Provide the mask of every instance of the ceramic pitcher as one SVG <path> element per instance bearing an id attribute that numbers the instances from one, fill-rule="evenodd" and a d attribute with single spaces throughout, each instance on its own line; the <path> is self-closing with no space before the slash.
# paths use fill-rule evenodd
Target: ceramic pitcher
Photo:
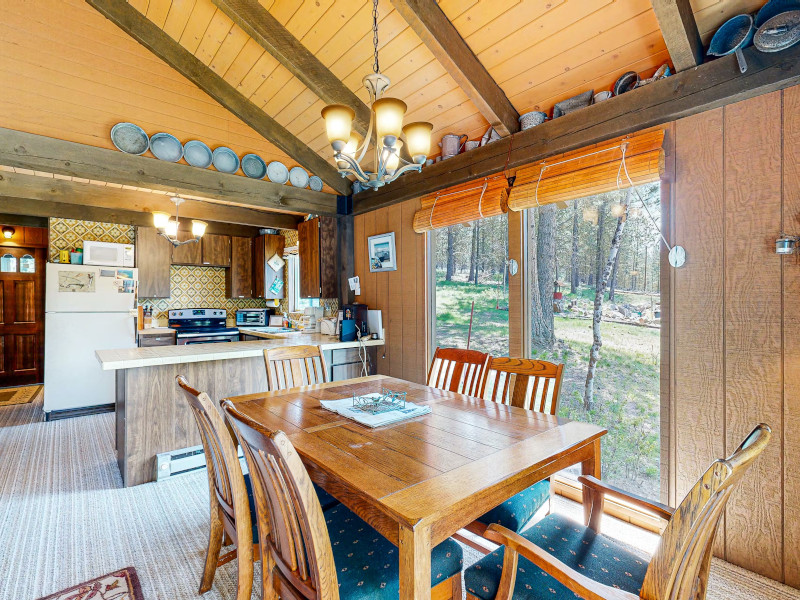
<path id="1" fill-rule="evenodd" d="M 441 149 L 442 147 L 442 158 L 448 158 L 456 155 L 462 150 L 464 143 L 468 140 L 468 136 L 465 134 L 457 135 L 459 134 L 447 134 L 442 137 L 442 141 L 438 143 Z"/>

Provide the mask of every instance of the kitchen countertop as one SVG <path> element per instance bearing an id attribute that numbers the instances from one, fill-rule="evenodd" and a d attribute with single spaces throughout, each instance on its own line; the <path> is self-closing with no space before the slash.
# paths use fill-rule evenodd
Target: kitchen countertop
<path id="1" fill-rule="evenodd" d="M 176 330 L 168 327 L 157 327 L 153 328 L 149 328 L 136 331 L 138 336 L 155 335 L 166 335 L 170 334 L 175 333 Z"/>
<path id="2" fill-rule="evenodd" d="M 249 335 L 272 336 L 258 341 L 163 346 L 112 350 L 97 350 L 95 354 L 103 370 L 115 370 L 183 363 L 224 360 L 262 356 L 265 349 L 301 345 L 317 345 L 323 350 L 354 348 L 359 347 L 359 341 L 340 342 L 337 337 L 318 334 L 288 334 L 284 337 L 275 337 L 281 334 L 260 334 L 260 332 L 251 332 L 242 327 L 241 332 Z M 384 340 L 364 340 L 364 346 L 384 346 Z"/>

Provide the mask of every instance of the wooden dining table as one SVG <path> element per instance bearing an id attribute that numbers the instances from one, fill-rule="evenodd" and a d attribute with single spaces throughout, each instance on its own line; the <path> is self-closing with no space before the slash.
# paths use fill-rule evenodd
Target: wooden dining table
<path id="1" fill-rule="evenodd" d="M 229 398 L 240 411 L 270 429 L 284 431 L 297 449 L 313 481 L 328 491 L 399 548 L 400 600 L 430 600 L 431 549 L 486 512 L 535 483 L 571 465 L 580 464 L 583 473 L 600 477 L 600 441 L 606 430 L 601 427 L 522 409 L 384 376 L 373 376 L 287 390 L 253 394 Z M 380 391 L 384 388 L 407 393 L 407 401 L 431 406 L 431 414 L 373 429 L 359 424 L 321 407 L 320 400 L 342 399 Z"/>

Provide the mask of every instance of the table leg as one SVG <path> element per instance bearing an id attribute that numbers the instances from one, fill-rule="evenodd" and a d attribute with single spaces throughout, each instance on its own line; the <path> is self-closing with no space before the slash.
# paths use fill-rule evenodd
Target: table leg
<path id="1" fill-rule="evenodd" d="M 430 600 L 431 596 L 431 532 L 429 527 L 418 527 L 414 529 L 406 528 L 401 525 L 399 531 L 399 600 Z"/>
<path id="2" fill-rule="evenodd" d="M 601 438 L 599 438 L 592 443 L 588 458 L 581 463 L 581 470 L 583 475 L 590 475 L 600 479 L 601 477 Z M 584 523 L 588 525 L 591 514 L 589 498 L 589 491 L 584 487 L 582 493 L 584 516 Z"/>

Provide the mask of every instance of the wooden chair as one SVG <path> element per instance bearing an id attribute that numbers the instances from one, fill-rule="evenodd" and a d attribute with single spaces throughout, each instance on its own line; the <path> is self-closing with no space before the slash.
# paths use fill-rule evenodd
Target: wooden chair
<path id="1" fill-rule="evenodd" d="M 490 356 L 479 351 L 437 347 L 430 366 L 427 381 L 427 385 L 438 389 L 460 393 L 472 396 L 478 396 L 483 378 L 484 371 Z"/>
<path id="2" fill-rule="evenodd" d="M 183 376 L 179 375 L 175 381 L 183 391 L 191 408 L 201 435 L 206 460 L 210 501 L 210 532 L 206 559 L 199 589 L 200 595 L 211 589 L 217 567 L 221 566 L 238 557 L 237 600 L 250 600 L 253 581 L 253 563 L 260 555 L 258 544 L 253 541 L 257 538 L 256 525 L 252 511 L 254 505 L 248 476 L 243 475 L 233 433 L 225 424 L 223 418 L 208 395 L 191 387 Z M 220 557 L 223 539 L 236 545 L 235 549 Z"/>
<path id="3" fill-rule="evenodd" d="M 558 599 L 579 597 L 591 600 L 703 600 L 706 595 L 713 542 L 720 520 L 729 497 L 754 461 L 768 444 L 772 432 L 767 425 L 761 424 L 755 428 L 729 458 L 715 461 L 689 492 L 676 510 L 625 492 L 591 477 L 579 477 L 580 482 L 589 489 L 588 499 L 591 511 L 587 528 L 558 515 L 550 514 L 521 535 L 494 524 L 485 532 L 488 538 L 504 546 L 465 571 L 465 581 L 468 600 L 507 600 L 517 597 L 515 590 L 543 589 L 551 592 L 540 597 Z M 667 524 L 656 551 L 649 563 L 598 532 L 606 495 L 622 499 L 661 517 Z"/>
<path id="4" fill-rule="evenodd" d="M 560 388 L 564 365 L 537 360 L 491 356 L 481 386 L 480 397 L 502 404 L 553 415 L 557 413 Z M 552 494 L 550 480 L 545 479 L 522 491 L 472 522 L 464 528 L 471 533 L 483 536 L 488 526 L 492 524 L 501 525 L 517 533 L 523 530 L 545 504 L 550 505 Z M 465 535 L 456 535 L 457 539 L 483 552 L 488 551 L 484 545 L 474 543 Z"/>
<path id="5" fill-rule="evenodd" d="M 264 354 L 270 392 L 271 391 L 329 382 L 327 366 L 319 346 L 306 345 L 304 346 L 294 346 L 264 350 Z"/>
<path id="6" fill-rule="evenodd" d="M 264 598 L 274 597 L 272 590 L 283 600 L 396 599 L 399 593 L 399 565 L 397 548 L 345 506 L 340 505 L 323 513 L 306 469 L 288 437 L 282 431 L 271 431 L 239 412 L 231 402 L 223 401 L 222 407 L 242 446 L 253 480 L 261 546 L 270 550 L 264 553 L 263 564 L 262 593 Z M 432 598 L 461 600 L 461 566 L 463 562 L 462 550 L 454 540 L 447 540 L 433 549 L 431 579 L 435 585 Z"/>

